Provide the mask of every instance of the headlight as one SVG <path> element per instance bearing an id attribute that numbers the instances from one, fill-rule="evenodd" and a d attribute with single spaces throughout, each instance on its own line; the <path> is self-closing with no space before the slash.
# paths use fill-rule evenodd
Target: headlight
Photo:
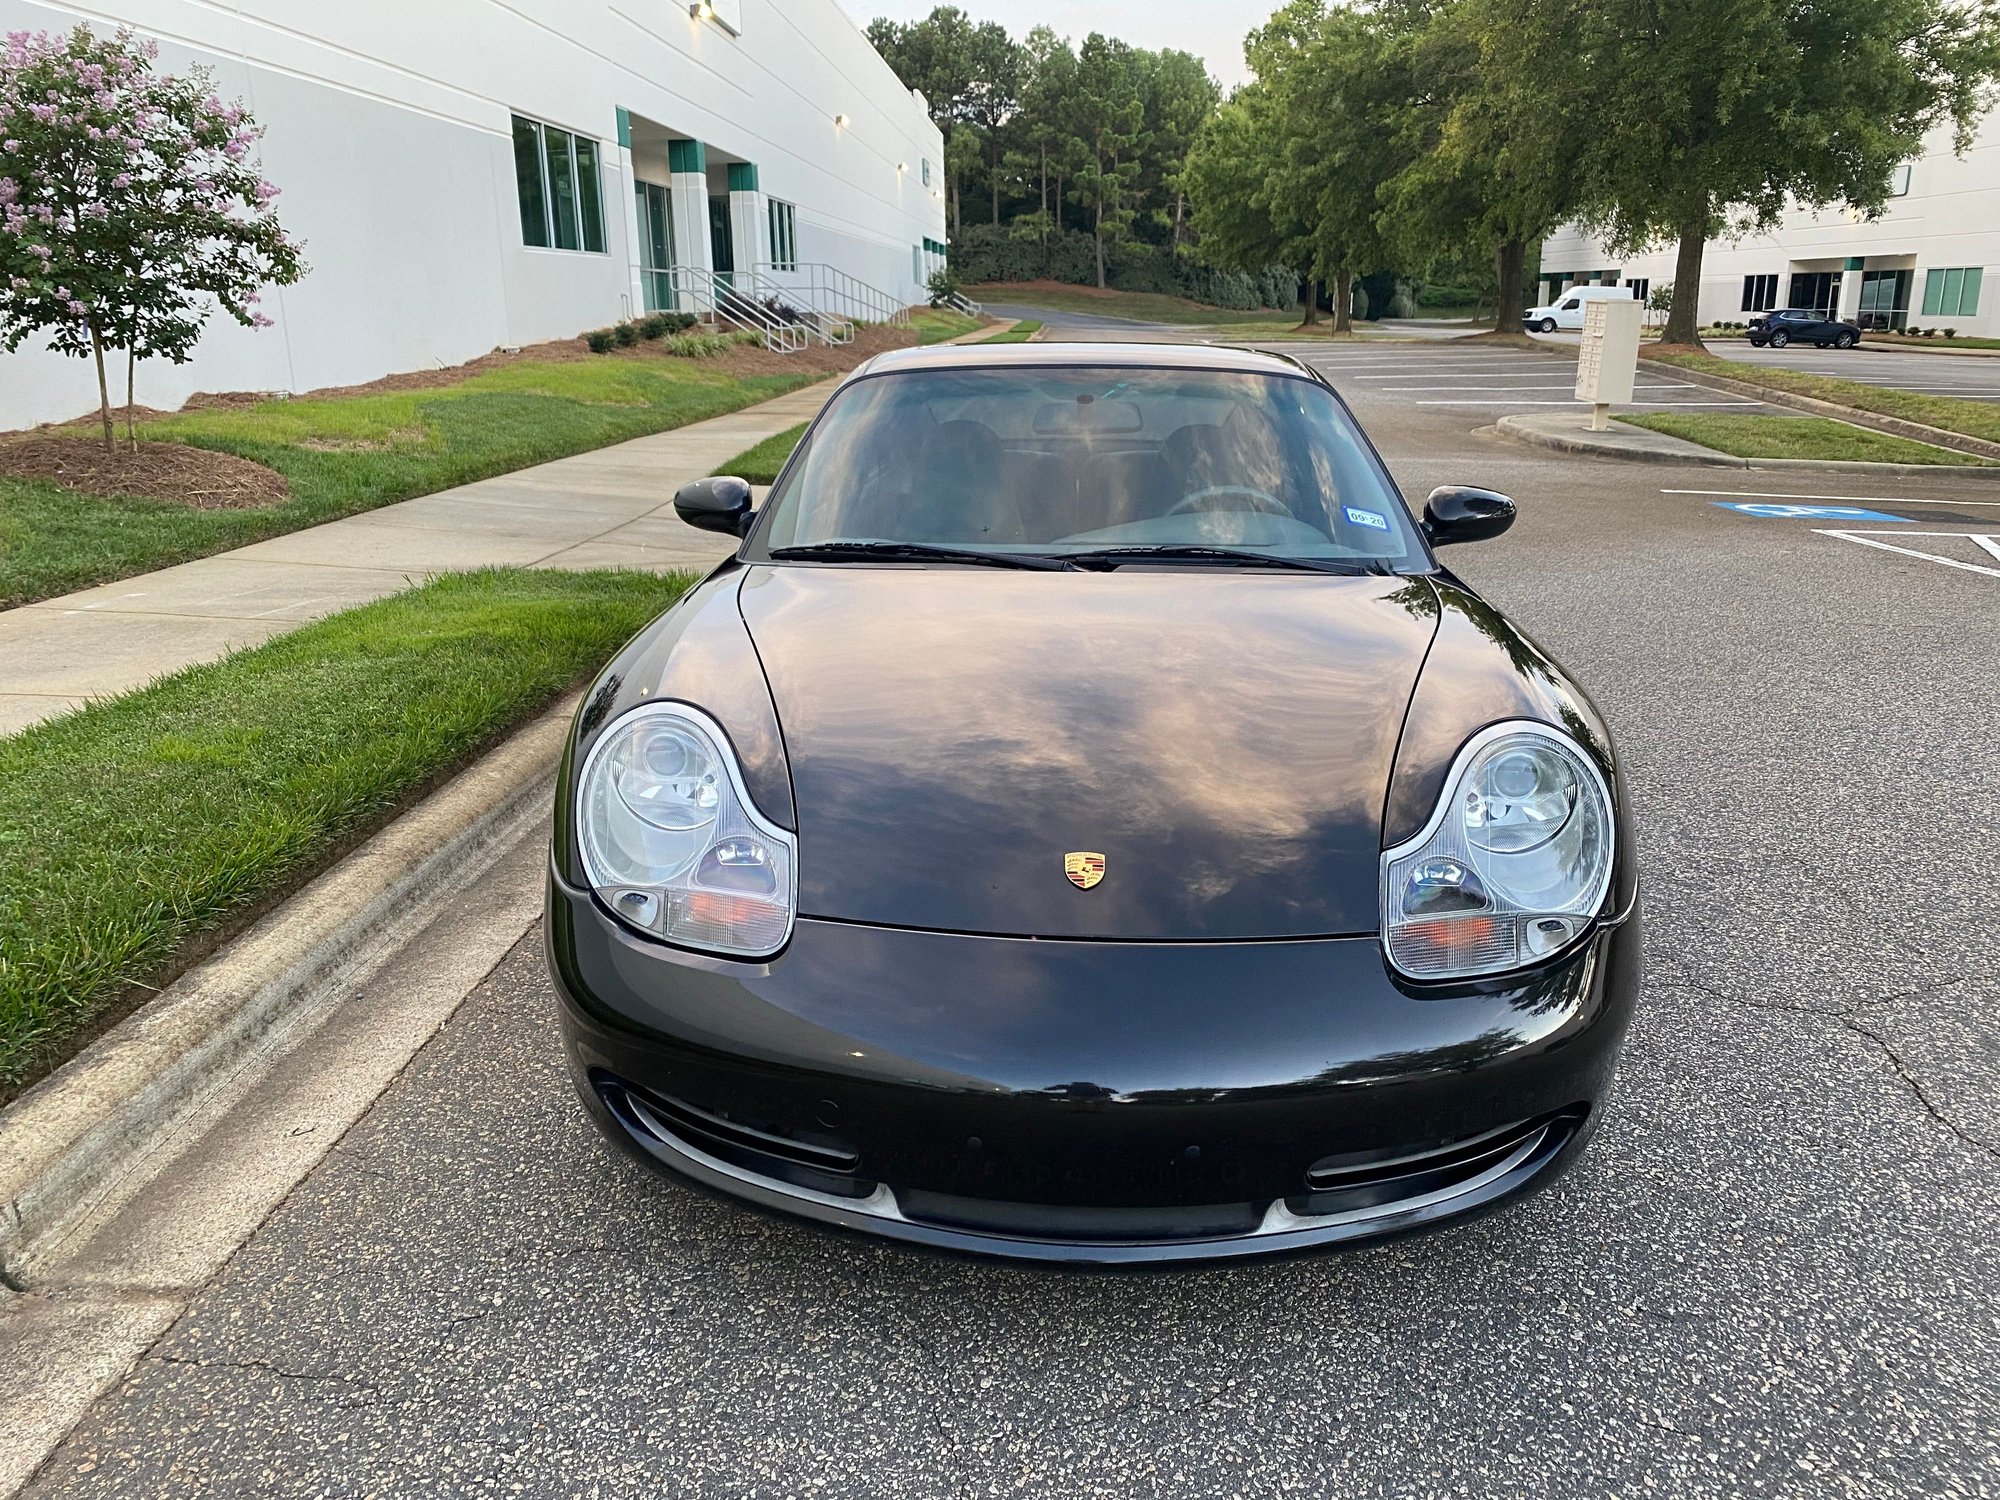
<path id="1" fill-rule="evenodd" d="M 1615 836 L 1611 794 L 1597 766 L 1569 737 L 1546 725 L 1518 721 L 1488 727 L 1458 753 L 1431 821 L 1414 839 L 1383 853 L 1383 940 L 1393 967 L 1410 977 L 1428 980 L 1471 977 L 1531 964 L 1562 949 L 1585 930 L 1605 899 L 1611 878 Z"/>
<path id="2" fill-rule="evenodd" d="M 796 838 L 765 819 L 753 806 L 723 732 L 709 717 L 686 705 L 663 702 L 641 706 L 614 722 L 592 747 L 578 782 L 578 826 L 585 873 L 592 887 L 618 917 L 631 926 L 674 943 L 745 957 L 767 956 L 782 947 L 790 935 L 796 903 Z"/>

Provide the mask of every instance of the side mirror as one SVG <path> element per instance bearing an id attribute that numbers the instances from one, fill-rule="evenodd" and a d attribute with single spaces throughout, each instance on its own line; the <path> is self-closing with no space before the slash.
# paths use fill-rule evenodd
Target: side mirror
<path id="1" fill-rule="evenodd" d="M 1486 540 L 1502 534 L 1513 524 L 1517 514 L 1516 504 L 1508 497 L 1493 491 L 1472 487 L 1444 486 L 1434 490 L 1427 499 L 1423 521 L 1424 534 L 1434 546 Z"/>
<path id="2" fill-rule="evenodd" d="M 735 476 L 719 476 L 693 481 L 681 487 L 674 497 L 674 507 L 681 521 L 698 528 L 739 537 L 747 531 L 752 515 L 751 487 L 747 481 Z"/>

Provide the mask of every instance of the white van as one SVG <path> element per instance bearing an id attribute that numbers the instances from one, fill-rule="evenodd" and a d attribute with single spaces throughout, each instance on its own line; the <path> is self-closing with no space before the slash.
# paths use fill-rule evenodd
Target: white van
<path id="1" fill-rule="evenodd" d="M 1595 285 L 1574 285 L 1567 289 L 1555 304 L 1530 308 L 1523 316 L 1524 329 L 1546 333 L 1562 329 L 1582 329 L 1584 322 L 1584 309 L 1588 302 L 1600 300 L 1631 300 L 1635 290 L 1625 286 Z"/>

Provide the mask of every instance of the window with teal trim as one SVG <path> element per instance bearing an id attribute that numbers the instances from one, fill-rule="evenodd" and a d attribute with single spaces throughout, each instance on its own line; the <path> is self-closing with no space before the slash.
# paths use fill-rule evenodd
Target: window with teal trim
<path id="1" fill-rule="evenodd" d="M 767 199 L 767 209 L 770 233 L 771 260 L 775 269 L 787 271 L 797 269 L 796 214 L 794 205 L 774 199 Z"/>

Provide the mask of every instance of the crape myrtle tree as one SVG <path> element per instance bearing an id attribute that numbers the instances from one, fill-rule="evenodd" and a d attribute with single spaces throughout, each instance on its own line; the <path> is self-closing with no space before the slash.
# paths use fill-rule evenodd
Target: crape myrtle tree
<path id="1" fill-rule="evenodd" d="M 1949 122 L 1962 152 L 1986 104 L 1997 63 L 1995 11 L 1989 0 L 1478 0 L 1485 65 L 1494 90 L 1518 90 L 1526 102 L 1515 118 L 1538 109 L 1570 111 L 1585 143 L 1571 160 L 1585 222 L 1622 253 L 1665 241 L 1678 243 L 1674 299 L 1663 337 L 1667 343 L 1695 343 L 1704 247 L 1716 235 L 1771 227 L 1791 202 L 1814 208 L 1843 203 L 1868 214 L 1883 208 L 1893 168 L 1919 151 L 1929 130 Z"/>
<path id="2" fill-rule="evenodd" d="M 83 25 L 65 36 L 13 32 L 0 56 L 0 346 L 12 352 L 33 334 L 47 330 L 51 349 L 95 360 L 105 446 L 115 444 L 105 352 L 127 354 L 128 436 L 135 364 L 144 357 L 186 362 L 215 305 L 247 327 L 269 325 L 257 306 L 262 287 L 294 283 L 305 271 L 299 246 L 281 230 L 272 205 L 279 191 L 263 178 L 250 153 L 262 133 L 240 107 L 222 102 L 203 68 L 178 77 L 155 72 L 156 46 L 124 31 L 103 39 Z"/>

